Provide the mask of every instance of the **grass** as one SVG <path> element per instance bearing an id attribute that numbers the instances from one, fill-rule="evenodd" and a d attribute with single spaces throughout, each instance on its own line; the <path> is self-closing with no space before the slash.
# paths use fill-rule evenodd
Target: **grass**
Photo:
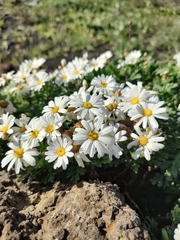
<path id="1" fill-rule="evenodd" d="M 180 22 L 179 18 L 180 12 L 180 5 L 174 1 L 143 0 L 139 1 L 131 0 L 122 0 L 124 1 L 113 0 L 109 1 L 93 0 L 86 1 L 80 0 L 54 0 L 53 2 L 49 0 L 37 1 L 38 5 L 28 6 L 33 1 L 21 0 L 22 1 L 15 0 L 13 1 L 4 1 L 1 7 L 4 13 L 0 19 L 0 38 L 1 42 L 0 51 L 0 61 L 9 63 L 16 66 L 21 63 L 23 59 L 43 56 L 49 59 L 53 59 L 65 56 L 70 52 L 94 50 L 99 45 L 108 45 L 117 57 L 121 57 L 133 49 L 139 49 L 153 54 L 156 58 L 162 62 L 168 61 L 168 56 L 178 51 L 180 38 L 180 30 L 179 32 Z"/>

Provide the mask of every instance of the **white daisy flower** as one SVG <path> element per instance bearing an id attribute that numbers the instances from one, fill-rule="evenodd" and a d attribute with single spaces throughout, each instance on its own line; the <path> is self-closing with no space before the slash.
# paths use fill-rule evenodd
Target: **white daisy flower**
<path id="1" fill-rule="evenodd" d="M 31 90 L 36 91 L 40 91 L 43 86 L 44 86 L 47 81 L 49 81 L 49 75 L 44 71 L 40 71 L 36 73 L 36 75 L 31 78 L 30 87 Z"/>
<path id="2" fill-rule="evenodd" d="M 117 86 L 118 86 L 115 79 L 111 76 L 106 76 L 103 74 L 100 76 L 98 76 L 94 78 L 91 82 L 91 85 L 95 87 L 95 91 L 102 93 L 105 95 L 112 96 L 115 91 L 117 90 Z"/>
<path id="3" fill-rule="evenodd" d="M 96 57 L 98 58 L 94 58 L 89 61 L 87 67 L 87 72 L 92 72 L 93 70 L 97 71 L 98 69 L 102 69 L 104 67 L 105 63 L 105 62 L 104 58 L 100 57 Z"/>
<path id="4" fill-rule="evenodd" d="M 94 123 L 89 121 L 82 120 L 81 123 L 82 124 L 84 128 L 76 128 L 74 133 L 73 136 L 74 144 L 77 145 L 81 145 L 80 149 L 79 150 L 80 153 L 84 153 L 85 155 L 89 154 L 90 157 L 94 157 L 95 154 L 98 153 L 98 157 L 102 157 L 106 153 L 108 153 L 108 150 L 107 145 L 111 145 L 114 144 L 114 138 L 109 135 L 112 131 L 112 126 L 104 126 L 103 123 L 103 118 L 99 117 L 100 118 L 97 117 L 94 121 Z"/>
<path id="5" fill-rule="evenodd" d="M 62 125 L 63 121 L 63 117 L 61 117 L 57 114 L 47 114 L 49 115 L 42 116 L 41 119 L 43 125 L 43 129 L 44 128 L 46 133 L 46 137 L 51 140 L 51 139 L 55 139 L 56 137 L 61 136 L 61 134 L 59 130 L 59 129 Z"/>
<path id="6" fill-rule="evenodd" d="M 91 95 L 83 90 L 76 96 L 72 95 L 70 97 L 69 107 L 74 107 L 77 109 L 73 112 L 76 113 L 77 113 L 77 118 L 80 119 L 89 119 L 93 120 L 95 116 L 97 116 L 103 113 L 103 108 L 104 110 L 103 104 L 102 95 L 98 95 L 94 93 L 95 94 Z"/>
<path id="7" fill-rule="evenodd" d="M 33 117 L 35 118 L 31 119 L 29 123 L 25 126 L 26 130 L 22 135 L 21 138 L 22 141 L 26 141 L 28 143 L 29 147 L 30 148 L 31 148 L 35 147 L 39 145 L 39 142 L 43 141 L 46 135 L 45 129 L 44 129 L 40 118 Z"/>
<path id="8" fill-rule="evenodd" d="M 180 68 L 180 52 L 178 52 L 178 53 L 174 55 L 173 59 L 176 60 L 178 68 L 179 66 Z"/>
<path id="9" fill-rule="evenodd" d="M 84 75 L 85 73 L 85 67 L 86 65 L 85 61 L 81 58 L 76 57 L 71 61 L 73 62 L 69 62 L 67 66 L 70 75 L 73 80 L 79 78 L 81 79 Z"/>
<path id="10" fill-rule="evenodd" d="M 85 167 L 84 162 L 91 162 L 83 152 L 81 153 L 80 154 L 79 150 L 81 146 L 82 145 L 74 145 L 73 143 L 73 147 L 71 151 L 74 153 L 74 157 L 77 162 L 78 166 L 85 168 L 83 167 Z"/>
<path id="11" fill-rule="evenodd" d="M 30 77 L 31 76 L 30 71 L 27 67 L 23 66 L 20 66 L 18 71 L 13 75 L 13 81 L 15 81 L 17 83 L 27 83 Z"/>
<path id="12" fill-rule="evenodd" d="M 135 160 L 139 158 L 142 152 L 144 153 L 144 157 L 149 161 L 151 158 L 150 154 L 151 155 L 153 151 L 158 151 L 164 147 L 164 145 L 160 143 L 158 143 L 164 141 L 164 137 L 160 137 L 161 134 L 154 134 L 153 130 L 148 133 L 146 132 L 142 132 L 139 127 L 135 126 L 135 131 L 136 129 L 137 134 L 133 133 L 131 133 L 131 136 L 134 140 L 126 146 L 129 150 L 132 146 L 138 146 L 138 148 L 135 152 L 134 154 L 134 158 Z"/>
<path id="13" fill-rule="evenodd" d="M 17 109 L 15 108 L 10 100 L 6 99 L 7 100 L 0 100 L 0 116 L 2 116 L 2 114 L 9 112 L 11 114 L 17 111 Z"/>
<path id="14" fill-rule="evenodd" d="M 69 138 L 65 136 L 61 137 L 56 138 L 58 139 L 53 139 L 52 142 L 49 142 L 49 147 L 48 145 L 47 150 L 45 153 L 46 156 L 45 159 L 46 160 L 50 163 L 55 161 L 54 165 L 54 169 L 60 168 L 62 166 L 63 169 L 65 170 L 67 167 L 69 161 L 68 160 L 69 157 L 73 157 L 74 153 L 72 151 L 71 153 L 72 145 L 72 140 Z"/>
<path id="15" fill-rule="evenodd" d="M 59 86 L 63 85 L 61 84 L 66 84 L 70 82 L 72 79 L 72 78 L 67 67 L 66 66 L 64 67 L 58 71 L 58 73 L 55 79 L 55 83 Z"/>
<path id="16" fill-rule="evenodd" d="M 69 100 L 69 97 L 67 96 L 59 96 L 61 97 L 56 97 L 55 96 L 54 101 L 50 100 L 47 107 L 46 105 L 43 109 L 42 113 L 44 113 L 44 115 L 51 114 L 65 114 L 67 110 L 66 107 L 67 109 L 67 104 Z"/>
<path id="17" fill-rule="evenodd" d="M 126 62 L 124 60 L 120 59 L 118 61 L 117 69 L 121 69 L 120 68 L 125 66 Z"/>
<path id="18" fill-rule="evenodd" d="M 120 103 L 121 109 L 122 111 L 126 112 L 131 109 L 135 108 L 135 106 L 139 105 L 143 102 L 145 102 L 149 95 L 149 93 L 143 88 L 142 83 L 143 82 L 138 82 L 137 85 L 133 84 L 129 83 L 131 82 L 127 82 L 125 83 L 129 86 L 127 87 L 125 87 L 121 92 L 122 96 L 120 98 L 122 102 Z"/>
<path id="19" fill-rule="evenodd" d="M 31 149 L 29 149 L 29 144 L 28 146 L 27 142 L 18 141 L 18 140 L 14 138 L 13 142 L 8 143 L 9 148 L 11 148 L 12 149 L 6 152 L 6 156 L 2 159 L 1 163 L 1 167 L 4 168 L 7 164 L 8 166 L 7 171 L 8 171 L 14 166 L 16 175 L 17 174 L 19 174 L 20 170 L 20 169 L 24 169 L 23 166 L 27 167 L 28 165 L 34 166 L 36 165 L 36 161 L 34 157 L 32 156 L 38 156 L 39 154 L 39 153 L 35 148 Z"/>
<path id="20" fill-rule="evenodd" d="M 125 118 L 125 115 L 123 111 L 121 111 L 120 99 L 118 95 L 118 92 L 116 92 L 115 96 L 110 96 L 105 100 L 104 101 L 104 105 L 105 105 L 107 110 L 106 113 L 107 117 L 106 115 L 107 120 L 113 115 L 114 115 L 117 121 L 122 120 L 126 119 Z"/>
<path id="21" fill-rule="evenodd" d="M 25 115 L 26 114 L 21 114 L 21 117 L 19 119 L 15 119 L 15 124 L 18 126 L 15 126 L 11 129 L 13 129 L 13 136 L 18 137 L 16 138 L 21 138 L 22 134 L 24 134 L 25 130 L 26 132 L 26 127 L 25 127 L 28 123 L 30 118 Z"/>
<path id="22" fill-rule="evenodd" d="M 28 83 L 20 83 L 22 84 L 18 84 L 17 86 L 10 89 L 10 92 L 18 95 L 21 96 L 25 95 L 30 92 L 30 87 L 26 84 Z"/>
<path id="23" fill-rule="evenodd" d="M 41 66 L 45 63 L 46 59 L 42 58 L 35 58 L 31 60 L 26 60 L 23 62 L 22 62 L 21 66 L 27 68 L 32 71 L 32 70 L 37 69 L 41 68 L 39 67 Z"/>
<path id="24" fill-rule="evenodd" d="M 126 57 L 125 60 L 125 64 L 131 64 L 132 65 L 137 63 L 142 54 L 140 50 L 133 50 L 135 51 L 131 51 Z"/>
<path id="25" fill-rule="evenodd" d="M 99 55 L 101 56 L 98 56 L 104 60 L 104 63 L 106 63 L 108 59 L 112 57 L 113 55 L 111 51 L 109 50 L 107 50 L 107 51 Z"/>
<path id="26" fill-rule="evenodd" d="M 9 113 L 6 113 L 5 115 L 4 113 L 0 119 L 0 138 L 7 138 L 5 137 L 13 133 L 13 131 L 12 126 L 14 125 L 15 117 L 13 115 L 9 115 Z"/>
<path id="27" fill-rule="evenodd" d="M 135 109 L 131 109 L 128 113 L 128 114 L 131 118 L 131 121 L 137 120 L 139 121 L 135 124 L 138 126 L 142 123 L 143 128 L 146 129 L 147 126 L 149 126 L 151 130 L 155 131 L 158 129 L 159 125 L 156 119 L 157 118 L 167 120 L 168 118 L 167 114 L 165 114 L 166 110 L 166 108 L 164 108 L 160 107 L 164 104 L 164 101 L 160 101 L 156 103 L 150 102 L 149 103 L 141 102 L 141 106 L 137 105 Z"/>
<path id="28" fill-rule="evenodd" d="M 127 139 L 127 137 L 123 135 L 127 134 L 126 133 L 126 131 L 124 130 L 119 131 L 120 124 L 116 123 L 115 125 L 113 122 L 110 122 L 110 126 L 112 126 L 112 129 L 111 136 L 115 139 L 114 144 L 106 146 L 108 147 L 108 152 L 109 158 L 112 162 L 113 158 L 113 154 L 117 159 L 118 157 L 118 160 L 123 153 L 123 149 L 119 146 L 119 142 L 126 141 Z"/>
<path id="29" fill-rule="evenodd" d="M 180 238 L 180 223 L 179 223 L 174 231 L 174 237 L 173 235 L 174 239 L 175 240 L 179 240 Z"/>
<path id="30" fill-rule="evenodd" d="M 3 86 L 4 86 L 8 83 L 9 83 L 13 76 L 14 72 L 15 71 L 11 71 L 6 73 L 1 74 L 0 79 L 0 87 Z"/>

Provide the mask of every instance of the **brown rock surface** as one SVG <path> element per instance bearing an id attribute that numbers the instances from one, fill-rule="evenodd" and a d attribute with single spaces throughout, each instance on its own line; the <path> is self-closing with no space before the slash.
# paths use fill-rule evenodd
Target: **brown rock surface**
<path id="1" fill-rule="evenodd" d="M 136 212 L 129 207 L 124 201 L 124 197 L 120 192 L 118 186 L 109 183 L 92 182 L 94 183 L 82 182 L 76 185 L 70 186 L 58 183 L 52 186 L 42 187 L 37 181 L 30 184 L 23 184 L 19 185 L 17 181 L 17 176 L 9 174 L 2 170 L 0 173 L 0 239 L 5 240 L 49 240 L 53 239 L 60 240 L 143 240 L 150 240 L 148 232 L 142 229 L 140 220 Z"/>

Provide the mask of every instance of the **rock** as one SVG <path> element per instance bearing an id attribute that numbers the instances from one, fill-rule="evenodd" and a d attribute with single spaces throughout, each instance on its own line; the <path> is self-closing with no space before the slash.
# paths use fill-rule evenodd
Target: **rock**
<path id="1" fill-rule="evenodd" d="M 124 197 L 120 192 L 118 186 L 108 183 L 93 182 L 93 183 L 84 182 L 71 186 L 64 185 L 59 182 L 49 188 L 42 189 L 38 187 L 38 183 L 25 184 L 19 185 L 15 183 L 3 185 L 6 181 L 2 181 L 0 188 L 0 198 L 1 202 L 0 211 L 0 239 L 5 240 L 13 239 L 46 240 L 56 239 L 57 240 L 144 240 L 151 240 L 148 232 L 142 229 L 140 220 L 136 212 L 129 207 L 124 201 Z M 0 174 L 0 183 L 1 177 L 5 174 Z"/>

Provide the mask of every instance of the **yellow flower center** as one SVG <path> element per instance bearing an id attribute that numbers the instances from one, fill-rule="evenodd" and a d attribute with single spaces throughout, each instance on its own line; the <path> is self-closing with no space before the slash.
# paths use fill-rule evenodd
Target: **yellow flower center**
<path id="1" fill-rule="evenodd" d="M 20 134 L 21 133 L 25 132 L 26 129 L 25 126 L 22 126 L 19 130 Z"/>
<path id="2" fill-rule="evenodd" d="M 7 107 L 9 103 L 6 101 L 1 101 L 0 103 L 0 107 L 3 108 L 7 108 Z"/>
<path id="3" fill-rule="evenodd" d="M 92 104 L 89 102 L 84 102 L 83 105 L 84 108 L 88 109 L 92 108 Z"/>
<path id="4" fill-rule="evenodd" d="M 52 133 L 54 130 L 54 125 L 48 125 L 45 130 L 47 133 Z"/>
<path id="5" fill-rule="evenodd" d="M 78 153 L 81 146 L 82 145 L 73 145 L 73 148 L 70 150 L 74 153 Z"/>
<path id="6" fill-rule="evenodd" d="M 22 73 L 20 77 L 23 79 L 25 79 L 25 74 Z"/>
<path id="7" fill-rule="evenodd" d="M 22 86 L 18 86 L 18 90 L 20 91 L 25 87 L 21 85 Z"/>
<path id="8" fill-rule="evenodd" d="M 107 87 L 107 83 L 105 82 L 101 82 L 101 84 L 100 84 L 102 88 L 106 88 Z"/>
<path id="9" fill-rule="evenodd" d="M 134 104 L 132 105 L 137 104 L 139 103 L 139 98 L 137 97 L 131 99 L 131 104 Z"/>
<path id="10" fill-rule="evenodd" d="M 143 111 L 143 115 L 149 117 L 152 115 L 152 110 L 150 109 L 146 109 Z"/>
<path id="11" fill-rule="evenodd" d="M 115 103 L 110 103 L 110 105 L 109 103 L 107 107 L 109 111 L 113 111 L 112 110 L 117 108 L 118 105 Z"/>
<path id="12" fill-rule="evenodd" d="M 94 62 L 93 65 L 94 67 L 98 66 L 98 62 Z"/>
<path id="13" fill-rule="evenodd" d="M 22 158 L 24 152 L 23 148 L 17 148 L 14 152 L 14 156 L 18 158 Z"/>
<path id="14" fill-rule="evenodd" d="M 52 112 L 53 114 L 58 113 L 59 109 L 59 108 L 60 107 L 56 106 L 52 108 Z"/>
<path id="15" fill-rule="evenodd" d="M 1 131 L 4 133 L 6 133 L 8 129 L 8 126 L 6 125 L 4 126 L 3 126 Z"/>
<path id="16" fill-rule="evenodd" d="M 32 130 L 31 137 L 31 138 L 35 139 L 35 137 L 36 139 L 39 133 L 39 131 L 38 130 L 34 130 L 33 132 Z"/>
<path id="17" fill-rule="evenodd" d="M 32 69 L 32 65 L 28 65 L 28 68 L 31 69 Z"/>
<path id="18" fill-rule="evenodd" d="M 76 108 L 74 107 L 69 107 L 67 110 L 67 112 L 72 112 L 76 110 Z"/>
<path id="19" fill-rule="evenodd" d="M 64 156 L 65 154 L 65 148 L 63 147 L 59 147 L 56 152 L 57 155 L 60 156 Z"/>
<path id="20" fill-rule="evenodd" d="M 141 136 L 139 139 L 139 143 L 141 146 L 145 146 L 148 142 L 148 138 L 145 136 Z"/>
<path id="21" fill-rule="evenodd" d="M 62 77 L 62 80 L 66 80 L 67 78 L 66 74 L 65 76 L 64 74 Z"/>
<path id="22" fill-rule="evenodd" d="M 42 82 L 42 80 L 40 79 L 37 80 L 37 85 L 40 85 Z"/>
<path id="23" fill-rule="evenodd" d="M 98 133 L 94 131 L 90 131 L 92 132 L 89 132 L 88 137 L 88 139 L 93 141 L 98 139 Z"/>
<path id="24" fill-rule="evenodd" d="M 74 73 L 76 75 L 80 74 L 79 73 L 79 70 L 75 70 Z"/>

